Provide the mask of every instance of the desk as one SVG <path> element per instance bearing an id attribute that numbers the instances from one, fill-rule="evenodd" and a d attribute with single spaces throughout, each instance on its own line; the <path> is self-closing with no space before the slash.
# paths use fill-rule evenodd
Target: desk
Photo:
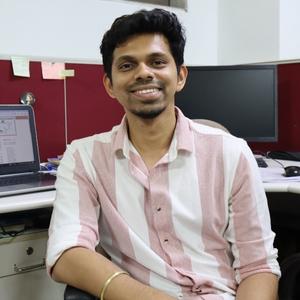
<path id="1" fill-rule="evenodd" d="M 36 216 L 41 217 L 41 212 L 47 210 L 47 221 L 43 225 L 34 226 L 30 229 L 14 237 L 5 235 L 0 238 L 0 298 L 7 300 L 23 299 L 26 300 L 44 300 L 63 299 L 65 285 L 57 283 L 50 279 L 46 272 L 44 259 L 46 254 L 46 245 L 48 237 L 47 231 L 48 221 L 55 196 L 55 191 L 46 191 L 0 198 L 0 220 L 2 224 L 14 224 L 8 226 L 14 226 L 13 230 L 19 230 L 24 227 L 23 218 L 32 220 L 32 210 Z"/>
<path id="2" fill-rule="evenodd" d="M 55 191 L 53 190 L 51 191 L 45 191 L 41 192 L 10 196 L 8 197 L 0 197 L 0 214 L 21 211 L 43 208 L 52 207 L 55 197 Z M 300 182 L 289 182 L 281 181 L 283 182 L 267 183 L 263 183 L 266 193 L 287 193 L 300 194 Z M 292 165 L 296 165 L 300 166 L 300 162 L 289 161 L 285 161 L 281 160 L 280 162 L 285 166 Z M 274 160 L 270 159 L 265 159 L 270 168 L 280 166 Z"/>
<path id="3" fill-rule="evenodd" d="M 46 191 L 42 192 L 34 193 L 4 197 L 0 198 L 0 214 L 21 211 L 43 208 L 52 207 L 55 197 L 55 191 Z M 274 183 L 263 183 L 266 193 L 289 193 L 300 194 L 300 182 L 278 182 Z"/>
<path id="4" fill-rule="evenodd" d="M 264 182 L 263 184 L 266 192 L 269 193 L 291 193 L 300 194 L 300 180 L 296 182 L 290 181 L 285 181 L 285 180 L 284 176 L 282 182 Z M 287 166 L 292 166 L 290 165 L 296 166 L 300 166 L 300 162 L 296 161 L 295 161 L 278 160 L 279 163 L 286 167 Z M 270 159 L 269 159 L 265 159 L 270 169 L 271 168 L 275 167 L 277 168 L 281 166 L 274 160 Z"/>
<path id="5" fill-rule="evenodd" d="M 52 191 L 47 191 L 17 195 L 10 196 L 4 197 L 0 197 L 0 214 L 13 212 L 30 210 L 35 209 L 50 207 L 52 207 L 55 197 L 55 190 L 50 190 Z"/>
<path id="6" fill-rule="evenodd" d="M 300 181 L 296 182 L 290 181 L 284 181 L 284 176 L 282 181 L 271 183 L 263 183 L 266 193 L 271 217 L 272 229 L 276 233 L 275 246 L 279 251 L 279 262 L 280 262 L 287 257 L 297 252 L 300 252 L 300 241 L 299 237 L 300 231 Z M 276 161 L 269 159 L 265 159 L 270 168 L 275 167 L 281 167 Z M 284 161 L 280 160 L 279 162 L 286 166 L 295 165 L 300 166 L 300 162 L 290 161 Z"/>
<path id="7" fill-rule="evenodd" d="M 276 193 L 281 193 L 279 192 L 286 193 L 291 193 L 300 194 L 300 182 L 278 182 L 274 183 L 263 183 L 266 193 L 271 193 L 269 192 Z"/>

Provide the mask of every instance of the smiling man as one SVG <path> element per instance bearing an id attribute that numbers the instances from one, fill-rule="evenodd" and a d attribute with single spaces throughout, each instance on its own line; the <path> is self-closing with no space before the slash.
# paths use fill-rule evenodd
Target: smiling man
<path id="1" fill-rule="evenodd" d="M 124 107 L 125 115 L 120 125 L 115 127 L 109 132 L 75 141 L 69 146 L 60 165 L 57 176 L 57 192 L 49 234 L 47 261 L 48 270 L 55 280 L 67 283 L 107 300 L 174 299 L 197 300 L 276 300 L 278 271 L 277 252 L 273 247 L 274 234 L 271 230 L 267 203 L 256 163 L 246 142 L 220 130 L 197 124 L 185 117 L 175 105 L 175 94 L 183 88 L 187 77 L 187 70 L 183 63 L 185 40 L 183 29 L 175 14 L 159 9 L 149 11 L 143 10 L 117 19 L 103 37 L 101 48 L 105 73 L 103 80 L 106 91 Z"/>
<path id="2" fill-rule="evenodd" d="M 115 48 L 113 60 L 111 79 L 105 74 L 104 83 L 110 95 L 118 99 L 123 106 L 127 116 L 132 114 L 143 119 L 153 119 L 158 116 L 166 109 L 174 116 L 174 94 L 183 87 L 187 73 L 186 67 L 182 66 L 179 67 L 179 72 L 177 73 L 176 65 L 166 38 L 161 34 L 156 33 L 151 35 L 151 33 L 129 38 L 121 47 Z"/>

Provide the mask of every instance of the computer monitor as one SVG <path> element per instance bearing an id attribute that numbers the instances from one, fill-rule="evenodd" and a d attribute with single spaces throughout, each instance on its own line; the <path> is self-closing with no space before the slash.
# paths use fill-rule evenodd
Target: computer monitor
<path id="1" fill-rule="evenodd" d="M 188 67 L 189 73 L 186 84 L 183 90 L 176 94 L 176 104 L 183 112 L 188 117 L 192 119 L 209 119 L 220 123 L 226 127 L 232 134 L 245 139 L 250 142 L 266 142 L 277 141 L 277 67 L 274 65 L 242 65 L 238 66 Z"/>

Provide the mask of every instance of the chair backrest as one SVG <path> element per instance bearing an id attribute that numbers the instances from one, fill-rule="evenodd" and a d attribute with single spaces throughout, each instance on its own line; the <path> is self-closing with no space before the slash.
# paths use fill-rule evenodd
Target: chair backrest
<path id="1" fill-rule="evenodd" d="M 300 298 L 300 253 L 296 253 L 284 259 L 280 265 L 281 267 L 281 277 L 279 281 L 279 300 L 299 300 Z"/>
<path id="2" fill-rule="evenodd" d="M 69 285 L 67 285 L 64 292 L 64 300 L 100 300 L 96 297 L 95 297 L 92 295 L 79 289 L 73 287 Z"/>
<path id="3" fill-rule="evenodd" d="M 229 130 L 225 127 L 219 123 L 211 120 L 205 119 L 193 119 L 193 121 L 195 121 L 197 123 L 205 125 L 216 128 L 222 129 L 224 131 L 229 133 Z"/>

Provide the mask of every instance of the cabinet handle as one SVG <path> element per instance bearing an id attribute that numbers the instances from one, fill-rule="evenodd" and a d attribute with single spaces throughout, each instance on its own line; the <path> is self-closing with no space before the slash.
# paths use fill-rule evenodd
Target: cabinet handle
<path id="1" fill-rule="evenodd" d="M 15 263 L 14 265 L 14 269 L 15 273 L 21 273 L 30 271 L 40 269 L 45 268 L 46 264 L 45 263 L 45 259 L 43 259 L 42 263 L 28 266 L 22 267 L 18 267 Z"/>

